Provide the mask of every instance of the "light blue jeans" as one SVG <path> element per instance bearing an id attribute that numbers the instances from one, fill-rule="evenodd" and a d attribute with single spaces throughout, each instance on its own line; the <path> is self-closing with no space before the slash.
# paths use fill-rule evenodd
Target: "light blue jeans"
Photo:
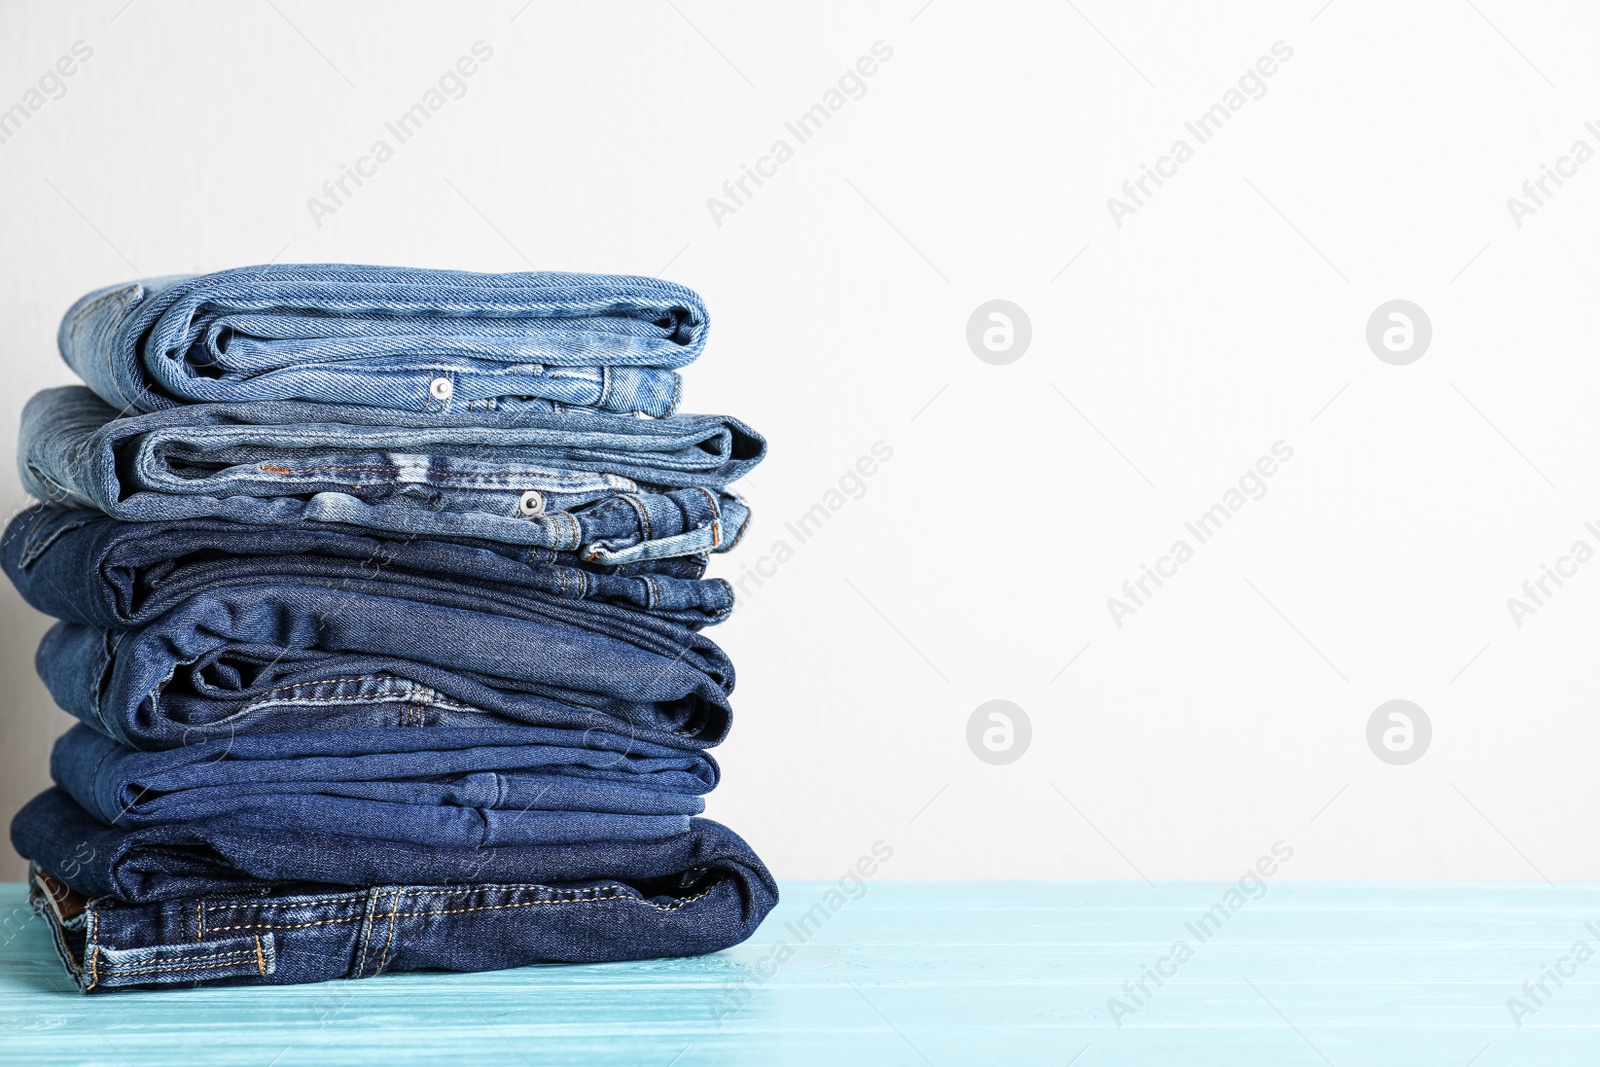
<path id="1" fill-rule="evenodd" d="M 499 274 L 334 264 L 236 268 L 207 275 L 163 277 L 102 288 L 79 299 L 62 321 L 57 340 L 66 363 L 118 410 L 153 411 L 185 403 L 302 400 L 446 413 L 472 407 L 515 405 L 524 397 L 658 416 L 673 413 L 681 393 L 677 370 L 693 361 L 704 347 L 708 326 L 705 308 L 693 290 L 653 278 L 562 273 Z"/>

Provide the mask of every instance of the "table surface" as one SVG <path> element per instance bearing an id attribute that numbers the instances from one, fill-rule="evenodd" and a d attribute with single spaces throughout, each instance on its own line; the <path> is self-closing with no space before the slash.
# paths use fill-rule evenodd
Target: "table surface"
<path id="1" fill-rule="evenodd" d="M 1218 925 L 1191 928 L 1232 886 L 1206 883 L 877 882 L 829 912 L 826 882 L 784 885 L 784 901 L 749 943 L 710 957 L 585 966 L 542 966 L 478 974 L 403 974 L 302 986 L 126 991 L 85 997 L 71 990 L 41 920 L 28 918 L 22 885 L 0 885 L 0 916 L 13 915 L 0 938 L 0 1063 L 294 1066 L 408 1062 L 606 1065 L 803 1064 L 939 1065 L 1008 1064 L 1449 1065 L 1600 1063 L 1600 925 L 1600 886 L 1274 883 Z M 1139 988 L 1123 989 L 1156 965 L 1170 976 Z M 790 925 L 821 902 L 821 927 Z M 1172 953 L 1180 940 L 1191 954 L 1180 963 Z M 749 995 L 730 998 L 741 977 Z M 1514 1019 L 1510 997 L 1527 1006 Z M 1559 968 L 1559 986 L 1542 972 Z"/>

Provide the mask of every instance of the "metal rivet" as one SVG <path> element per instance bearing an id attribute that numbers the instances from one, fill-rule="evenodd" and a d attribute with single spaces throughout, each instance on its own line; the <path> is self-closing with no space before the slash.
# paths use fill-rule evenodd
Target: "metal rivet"
<path id="1" fill-rule="evenodd" d="M 435 398 L 441 401 L 449 400 L 453 392 L 453 383 L 449 378 L 440 376 L 432 380 L 429 387 L 430 394 Z"/>
<path id="2" fill-rule="evenodd" d="M 519 502 L 519 512 L 524 516 L 537 516 L 543 513 L 544 502 L 540 492 L 530 490 L 523 493 Z"/>

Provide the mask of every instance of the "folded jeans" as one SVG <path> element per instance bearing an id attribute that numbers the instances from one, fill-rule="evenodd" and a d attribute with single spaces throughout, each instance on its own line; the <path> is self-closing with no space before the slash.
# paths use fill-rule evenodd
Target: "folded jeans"
<path id="1" fill-rule="evenodd" d="M 686 287 L 652 278 L 564 273 L 497 274 L 335 264 L 285 264 L 232 269 L 206 275 L 165 277 L 105 287 L 78 300 L 62 321 L 57 337 L 62 356 L 101 396 L 118 408 L 152 412 L 184 403 L 302 400 L 446 413 L 472 406 L 515 404 L 523 396 L 659 417 L 673 412 L 681 384 L 674 370 L 694 361 L 705 345 L 709 321 L 700 298 Z"/>
<path id="2" fill-rule="evenodd" d="M 580 729 L 609 728 L 677 747 L 704 748 L 719 742 L 729 730 L 734 672 L 726 653 L 702 633 L 625 609 L 507 594 L 494 601 L 484 591 L 441 588 L 427 601 L 387 597 L 380 583 L 348 582 L 339 588 L 284 583 L 228 586 L 194 596 L 140 628 L 120 632 L 63 621 L 46 633 L 36 656 L 36 668 L 60 707 L 101 732 L 136 748 L 166 747 L 245 732 L 335 728 L 318 722 L 324 705 L 409 702 L 467 716 L 484 712 L 522 722 Z M 409 709 L 384 707 L 368 725 L 412 725 Z M 338 725 L 358 725 L 362 712 Z"/>
<path id="3" fill-rule="evenodd" d="M 777 901 L 777 888 L 757 857 L 733 833 L 707 820 L 696 820 L 694 849 L 686 867 L 639 876 L 629 874 L 540 881 L 537 872 L 511 884 L 484 883 L 450 886 L 394 884 L 354 887 L 244 885 L 219 893 L 141 904 L 81 894 L 36 863 L 30 869 L 30 901 L 51 930 L 58 954 L 81 992 L 96 993 L 132 986 L 292 984 L 424 969 L 480 971 L 544 963 L 587 963 L 706 954 L 746 941 Z"/>
<path id="4" fill-rule="evenodd" d="M 459 849 L 500 845 L 624 840 L 681 834 L 718 778 L 717 764 L 706 754 L 654 745 L 614 733 L 525 727 L 458 730 L 372 730 L 236 736 L 160 752 L 137 752 L 80 724 L 57 740 L 51 759 L 52 778 L 88 812 L 105 823 L 133 829 L 199 820 L 270 819 L 283 830 L 338 833 L 364 840 L 401 841 Z"/>
<path id="5" fill-rule="evenodd" d="M 769 874 L 736 834 L 710 819 L 691 818 L 686 831 L 659 839 L 455 848 L 282 828 L 269 813 L 124 829 L 95 818 L 62 789 L 52 787 L 26 804 L 12 820 L 11 837 L 15 849 L 88 898 L 111 897 L 134 904 L 260 890 L 262 886 L 311 883 L 342 886 L 399 885 L 453 886 L 534 881 L 563 884 L 609 878 L 636 883 L 683 876 L 700 869 L 731 868 L 740 879 L 771 884 Z"/>
<path id="6" fill-rule="evenodd" d="M 141 626 L 195 595 L 226 586 L 266 582 L 319 584 L 336 588 L 351 580 L 393 590 L 396 596 L 418 600 L 446 587 L 594 602 L 631 609 L 694 628 L 721 622 L 732 611 L 732 588 L 722 579 L 703 580 L 704 557 L 682 557 L 614 567 L 593 565 L 572 554 L 483 541 L 425 539 L 311 523 L 282 527 L 253 526 L 219 519 L 194 519 L 139 523 L 122 522 L 91 509 L 36 505 L 16 516 L 0 538 L 0 565 L 30 605 L 57 618 L 113 629 Z"/>
<path id="7" fill-rule="evenodd" d="M 765 452 L 762 437 L 736 420 L 709 415 L 647 420 L 570 408 L 519 413 L 471 412 L 448 419 L 354 407 L 288 402 L 195 405 L 124 418 L 82 386 L 40 391 L 23 408 L 18 468 L 27 491 L 54 504 L 98 509 L 121 520 L 146 521 L 211 517 L 252 524 L 287 525 L 310 520 L 427 536 L 473 537 L 578 553 L 591 561 L 609 565 L 727 550 L 739 541 L 749 520 L 748 507 L 725 486 L 753 468 Z"/>

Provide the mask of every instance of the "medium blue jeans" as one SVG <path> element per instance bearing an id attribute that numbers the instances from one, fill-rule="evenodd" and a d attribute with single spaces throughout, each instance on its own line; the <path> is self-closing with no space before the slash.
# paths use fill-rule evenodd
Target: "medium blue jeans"
<path id="1" fill-rule="evenodd" d="M 492 274 L 390 267 L 285 264 L 233 269 L 206 275 L 163 277 L 103 288 L 81 298 L 64 317 L 57 337 L 62 356 L 92 388 L 119 410 L 154 411 L 184 403 L 301 400 L 446 413 L 470 407 L 514 406 L 522 396 L 655 416 L 671 414 L 679 397 L 678 369 L 693 361 L 704 347 L 709 322 L 699 296 L 682 286 L 652 278 L 559 273 Z"/>
<path id="2" fill-rule="evenodd" d="M 576 409 L 424 416 L 378 409 L 281 401 L 243 405 L 197 404 L 124 419 L 84 387 L 62 387 L 38 393 L 24 406 L 18 464 L 25 488 L 43 501 L 99 509 L 121 520 L 146 521 L 209 517 L 254 524 L 287 525 L 310 519 L 424 536 L 465 536 L 581 553 L 590 561 L 609 565 L 726 550 L 737 542 L 749 521 L 748 507 L 724 487 L 757 465 L 765 451 L 765 440 L 738 421 L 713 415 L 644 419 Z"/>
<path id="3" fill-rule="evenodd" d="M 688 830 L 688 817 L 704 811 L 703 795 L 715 786 L 719 770 L 709 755 L 654 745 L 614 733 L 536 728 L 323 731 L 236 736 L 160 752 L 138 752 L 81 725 L 57 740 L 51 759 L 52 778 L 86 810 L 103 822 L 129 829 L 228 819 L 255 811 L 270 816 L 279 830 L 341 834 L 365 840 L 461 850 L 498 846 L 613 841 L 668 837 Z"/>
<path id="4" fill-rule="evenodd" d="M 353 580 L 403 599 L 424 599 L 447 588 L 477 590 L 488 601 L 506 596 L 591 601 L 635 610 L 695 628 L 723 621 L 733 608 L 731 586 L 724 580 L 699 580 L 705 557 L 678 557 L 611 568 L 590 564 L 575 555 L 484 541 L 441 541 L 309 523 L 285 527 L 252 526 L 213 518 L 125 523 L 94 510 L 38 505 L 20 513 L 0 537 L 0 565 L 30 605 L 55 617 L 105 628 L 139 627 L 196 595 L 235 584 L 322 584 L 336 589 Z"/>
<path id="5" fill-rule="evenodd" d="M 101 732 L 137 748 L 165 747 L 246 732 L 416 725 L 425 711 L 436 725 L 494 725 L 486 717 L 577 729 L 610 729 L 682 748 L 707 748 L 727 735 L 734 673 L 726 654 L 703 634 L 626 609 L 443 585 L 418 600 L 392 597 L 382 583 L 351 579 L 338 588 L 291 582 L 225 586 L 193 596 L 138 629 L 123 631 L 62 622 L 46 634 L 35 659 L 39 672 L 60 707 Z"/>

